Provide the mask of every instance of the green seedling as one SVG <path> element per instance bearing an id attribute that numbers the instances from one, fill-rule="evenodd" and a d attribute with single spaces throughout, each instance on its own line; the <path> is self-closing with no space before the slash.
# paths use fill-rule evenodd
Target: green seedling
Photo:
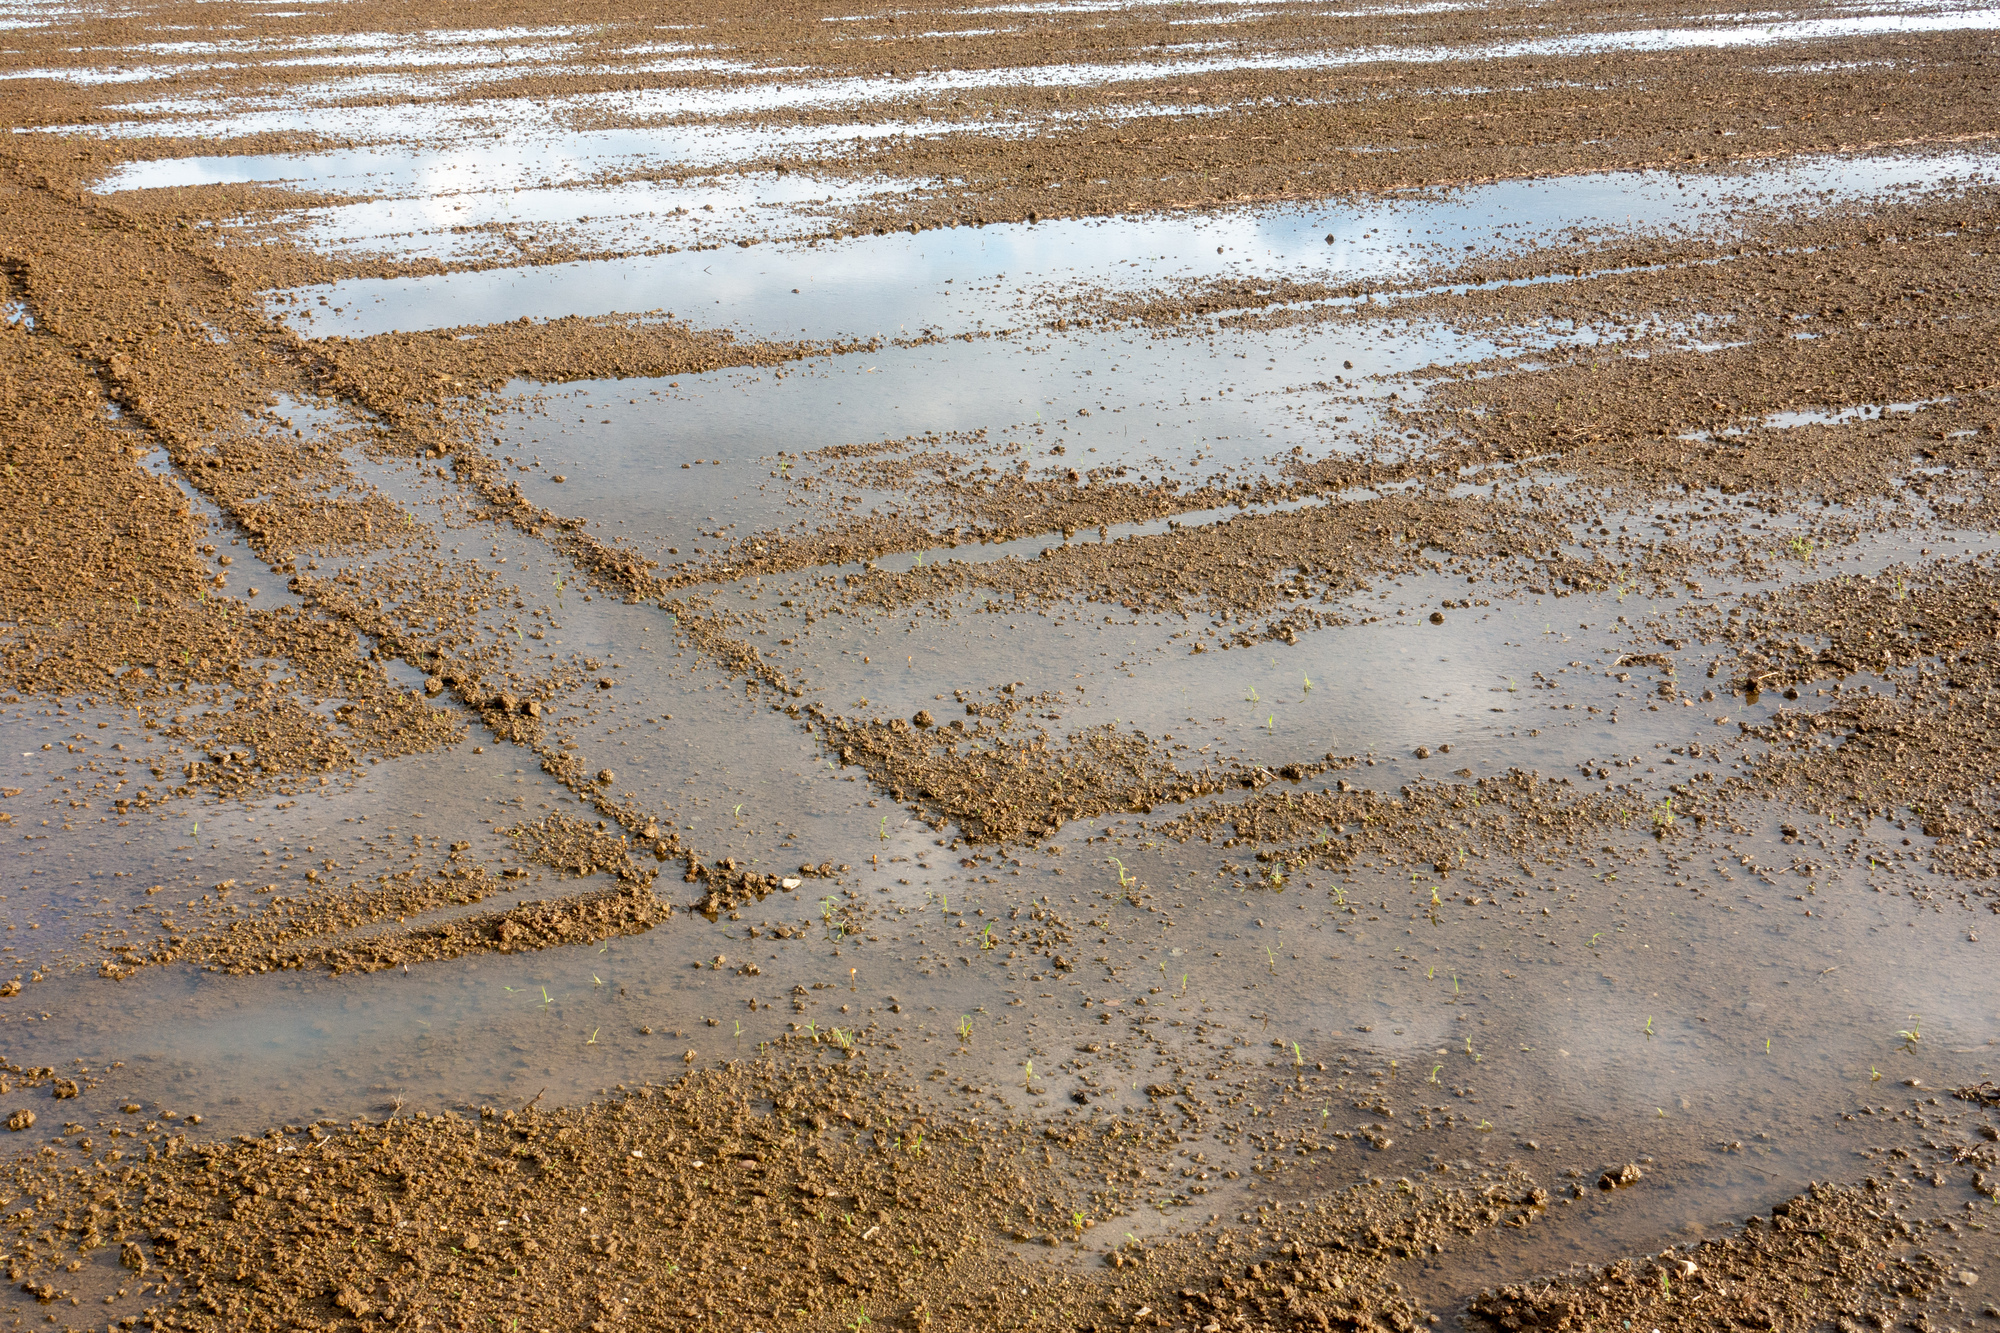
<path id="1" fill-rule="evenodd" d="M 1441 1063 L 1434 1066 L 1427 1081 L 1431 1084 L 1441 1086 L 1441 1081 L 1438 1076 L 1442 1068 Z"/>
<path id="2" fill-rule="evenodd" d="M 733 815 L 736 820 L 740 821 L 741 817 L 742 804 L 739 804 L 734 807 Z"/>
<path id="3" fill-rule="evenodd" d="M 1304 1064 L 1301 1047 L 1299 1043 L 1294 1040 L 1293 1045 L 1295 1055 L 1294 1068 L 1303 1068 Z"/>
<path id="4" fill-rule="evenodd" d="M 1912 1026 L 1905 1030 L 1898 1030 L 1897 1035 L 1903 1039 L 1905 1050 L 1913 1051 L 1921 1040 L 1920 1021 L 1920 1015 L 1912 1014 L 1911 1019 Z"/>
<path id="5" fill-rule="evenodd" d="M 857 1312 L 856 1319 L 844 1326 L 852 1333 L 861 1333 L 872 1326 L 872 1322 L 867 1313 L 863 1304 L 857 1299 Z"/>
<path id="6" fill-rule="evenodd" d="M 593 1029 L 593 1032 L 587 1040 L 586 1044 L 597 1044 L 598 1032 L 602 1029 Z"/>
<path id="7" fill-rule="evenodd" d="M 1267 715 L 1267 731 L 1274 734 L 1275 728 L 1275 714 Z"/>
<path id="8" fill-rule="evenodd" d="M 880 827 L 878 834 L 878 839 L 882 841 L 888 840 L 889 836 L 889 832 L 887 822 L 887 816 L 882 816 Z"/>
<path id="9" fill-rule="evenodd" d="M 1275 964 L 1275 955 L 1270 947 L 1266 944 L 1267 961 L 1271 974 L 1276 976 L 1277 970 Z"/>
<path id="10" fill-rule="evenodd" d="M 1260 698 L 1254 686 L 1253 686 L 1245 697 L 1246 701 L 1251 702 L 1261 702 Z"/>
<path id="11" fill-rule="evenodd" d="M 1313 683 L 1310 679 L 1309 674 L 1302 673 L 1303 679 L 1303 692 L 1310 693 L 1313 688 Z"/>
<path id="12" fill-rule="evenodd" d="M 1079 1211 L 1073 1211 L 1072 1218 L 1072 1223 L 1073 1227 L 1076 1231 L 1081 1232 L 1086 1228 L 1086 1220 L 1083 1214 Z"/>
<path id="13" fill-rule="evenodd" d="M 850 1050 L 853 1045 L 853 1034 L 836 1027 L 829 1030 L 829 1034 L 836 1044 L 844 1050 Z"/>
<path id="14" fill-rule="evenodd" d="M 1594 947 L 1601 936 L 1603 932 L 1595 932 L 1590 938 L 1589 944 Z"/>
<path id="15" fill-rule="evenodd" d="M 1878 1068 L 1871 1067 L 1871 1082 L 1879 1082 L 1882 1076 Z"/>
<path id="16" fill-rule="evenodd" d="M 1650 1038 L 1655 1035 L 1653 1028 L 1653 1018 L 1649 1015 L 1643 1030 L 1644 1034 Z"/>
<path id="17" fill-rule="evenodd" d="M 993 935 L 994 926 L 989 922 L 980 933 L 980 947 L 982 951 L 994 950 L 997 946 L 997 941 Z"/>
<path id="18" fill-rule="evenodd" d="M 1028 1059 L 1024 1065 L 1024 1087 L 1032 1084 L 1033 1072 L 1032 1059 Z"/>
<path id="19" fill-rule="evenodd" d="M 1118 858 L 1112 857 L 1106 860 L 1117 867 L 1119 885 L 1121 889 L 1129 888 L 1138 882 L 1136 877 L 1131 876 Z"/>
<path id="20" fill-rule="evenodd" d="M 1773 1038 L 1767 1037 L 1765 1048 L 1767 1054 L 1771 1052 Z"/>
<path id="21" fill-rule="evenodd" d="M 970 1021 L 969 1015 L 963 1015 L 956 1026 L 955 1030 L 962 1043 L 969 1043 L 969 1039 L 974 1027 Z"/>

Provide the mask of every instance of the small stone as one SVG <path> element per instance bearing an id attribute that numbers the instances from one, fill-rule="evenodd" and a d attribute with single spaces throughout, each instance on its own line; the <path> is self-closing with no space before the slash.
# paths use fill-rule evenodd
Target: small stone
<path id="1" fill-rule="evenodd" d="M 913 725 L 920 729 L 926 729 L 935 725 L 935 719 L 928 709 L 921 709 L 912 718 Z"/>
<path id="2" fill-rule="evenodd" d="M 137 1243 L 128 1241 L 121 1244 L 120 1261 L 123 1266 L 139 1274 L 145 1274 L 148 1269 L 148 1264 L 143 1248 Z"/>
<path id="3" fill-rule="evenodd" d="M 795 876 L 785 878 L 780 881 L 781 887 L 786 890 L 795 890 L 802 886 L 803 882 L 801 878 Z"/>
<path id="4" fill-rule="evenodd" d="M 434 696 L 442 692 L 444 687 L 443 682 L 438 676 L 428 676 L 423 683 L 426 694 Z"/>
<path id="5" fill-rule="evenodd" d="M 1976 1271 L 1969 1269 L 1958 1271 L 1956 1278 L 1959 1284 L 1966 1287 L 1971 1287 L 1977 1285 L 1979 1277 Z"/>
<path id="6" fill-rule="evenodd" d="M 125 1103 L 120 1108 L 121 1111 L 128 1114 L 137 1114 L 143 1109 L 140 1103 Z"/>
<path id="7" fill-rule="evenodd" d="M 9 1130 L 18 1132 L 26 1130 L 32 1127 L 36 1119 L 35 1115 L 32 1111 L 25 1109 L 18 1109 L 9 1114 L 6 1123 Z"/>
<path id="8" fill-rule="evenodd" d="M 1430 757 L 1430 751 L 1428 747 L 1424 746 L 1417 746 L 1413 753 L 1416 758 L 1423 759 Z"/>
<path id="9" fill-rule="evenodd" d="M 56 1079 L 53 1084 L 53 1096 L 58 1099 L 71 1099 L 79 1095 L 79 1086 L 74 1080 L 66 1079 Z"/>
<path id="10" fill-rule="evenodd" d="M 10 979 L 0 985 L 0 997 L 11 997 L 19 994 L 22 988 L 19 979 Z"/>
<path id="11" fill-rule="evenodd" d="M 566 482 L 566 476 L 563 474 L 556 474 L 552 476 L 552 481 L 559 484 Z"/>
<path id="12" fill-rule="evenodd" d="M 615 781 L 615 775 L 614 771 L 607 768 L 599 771 L 596 776 L 599 783 L 606 786 L 614 785 Z"/>
<path id="13" fill-rule="evenodd" d="M 1629 1163 L 1614 1173 L 1608 1171 L 1601 1176 L 1598 1183 L 1600 1189 L 1609 1191 L 1632 1185 L 1643 1177 L 1643 1173 L 1637 1165 Z"/>
<path id="14" fill-rule="evenodd" d="M 1441 611 L 1433 611 L 1429 616 L 1429 622 L 1434 625 L 1440 625 L 1444 623 L 1445 617 Z"/>

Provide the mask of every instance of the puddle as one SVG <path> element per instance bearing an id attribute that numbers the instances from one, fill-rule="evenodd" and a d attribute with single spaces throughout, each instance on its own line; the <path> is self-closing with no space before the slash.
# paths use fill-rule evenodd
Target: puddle
<path id="1" fill-rule="evenodd" d="M 1839 158 L 1763 172 L 1707 178 L 1652 172 L 1504 183 L 1402 200 L 1363 202 L 1334 209 L 1254 208 L 1146 221 L 1143 244 L 1135 246 L 1131 221 L 1076 220 L 941 230 L 793 246 L 768 246 L 398 279 L 358 279 L 274 296 L 270 311 L 307 337 L 365 337 L 395 331 L 664 309 L 701 326 L 723 326 L 762 338 L 890 337 L 992 331 L 1035 321 L 1034 304 L 1087 284 L 1094 294 L 1143 293 L 1164 284 L 1221 280 L 1342 282 L 1410 276 L 1471 253 L 1506 252 L 1561 233 L 1671 230 L 1729 234 L 1734 214 L 1788 207 L 1828 210 L 1898 187 L 1912 192 L 1961 185 L 1993 165 L 1986 155 L 1951 155 L 1916 161 L 1885 157 Z M 1716 192 L 1716 200 L 1684 188 L 1691 183 Z"/>
<path id="2" fill-rule="evenodd" d="M 1964 9 L 1941 14 L 1897 13 L 1770 21 L 1744 16 L 1721 17 L 1712 26 L 1645 29 L 1464 46 L 1371 47 L 1258 54 L 1220 54 L 1216 43 L 1187 43 L 1161 48 L 1161 59 L 932 72 L 909 77 L 810 79 L 780 77 L 715 87 L 581 94 L 560 99 L 560 107 L 507 105 L 506 114 L 518 129 L 549 127 L 564 116 L 591 114 L 631 121 L 726 117 L 967 95 L 986 90 L 1100 87 L 1127 82 L 1197 78 L 1239 72 L 1316 71 L 1380 64 L 1433 64 L 1601 54 L 1735 49 L 1844 38 L 1989 30 L 2000 25 L 2000 9 Z M 213 101 L 164 99 L 115 108 L 146 121 L 92 125 L 96 134 L 158 133 L 160 119 L 178 117 L 180 133 L 219 137 L 317 129 L 312 113 L 294 108 L 382 96 L 421 102 L 466 92 L 485 82 L 512 77 L 506 68 L 464 68 L 475 60 L 454 59 L 455 69 L 426 78 L 372 74 L 290 88 L 280 99 L 237 98 L 246 109 L 225 117 L 213 116 Z M 342 109 L 351 131 L 370 138 L 433 140 L 491 123 L 492 109 L 475 104 L 466 110 L 404 105 L 358 114 Z M 679 60 L 641 65 L 638 72 L 729 71 L 749 76 L 753 70 L 735 62 Z M 94 84 L 122 77 L 110 70 L 46 69 L 16 74 Z M 147 78 L 213 71 L 215 61 L 195 61 L 179 68 L 148 71 Z M 608 73 L 618 67 L 583 64 L 575 73 Z"/>
<path id="3" fill-rule="evenodd" d="M 1734 692 L 1747 598 L 1830 579 L 1901 578 L 1920 559 L 1991 560 L 2000 538 L 1909 488 L 1819 508 L 1701 487 L 1604 494 L 1581 453 L 1504 460 L 1424 477 L 1410 411 L 1439 384 L 1638 333 L 1566 319 L 1474 333 L 1400 315 L 1274 328 L 1128 326 L 1107 305 L 1209 284 L 1427 282 L 1470 256 L 1649 235 L 1713 240 L 1715 263 L 1771 222 L 1972 193 L 1992 154 L 1818 156 L 1727 174 L 1620 172 L 1331 203 L 725 246 L 809 234 L 889 182 L 828 187 L 804 170 L 699 178 L 755 156 L 856 145 L 909 125 L 713 126 L 701 118 L 1226 72 L 1804 43 L 1845 35 L 1989 31 L 2000 10 L 1905 7 L 1710 17 L 1626 32 L 1400 47 L 1236 51 L 1228 33 L 1294 7 L 1233 1 L 1146 20 L 1219 27 L 1143 60 L 843 78 L 743 63 L 668 29 L 611 49 L 569 26 L 106 45 L 60 77 L 77 86 L 200 73 L 159 101 L 114 108 L 94 135 L 347 126 L 357 141 L 420 129 L 419 146 L 127 163 L 101 194 L 263 181 L 365 197 L 285 218 L 309 253 L 512 266 L 266 292 L 265 309 L 305 340 L 622 313 L 764 339 L 875 339 L 839 357 L 667 378 L 511 384 L 469 406 L 480 460 L 335 403 L 278 397 L 213 436 L 135 455 L 188 498 L 210 590 L 330 624 L 444 740 L 216 798 L 199 768 L 254 769 L 258 745 L 226 725 L 250 689 L 352 727 L 348 697 L 308 697 L 299 663 L 246 661 L 239 686 L 154 687 L 141 712 L 111 696 L 0 698 L 0 823 L 21 837 L 0 897 L 0 1013 L 13 1061 L 103 1074 L 71 1115 L 133 1100 L 201 1120 L 198 1138 L 421 1112 L 578 1104 L 799 1041 L 832 1042 L 983 1122 L 1103 1127 L 1160 1114 L 1158 1150 L 1048 1264 L 1212 1225 L 1250 1227 L 1359 1181 L 1474 1183 L 1517 1168 L 1550 1192 L 1530 1226 L 1432 1250 L 1397 1275 L 1452 1327 L 1477 1289 L 1717 1232 L 1818 1180 L 1853 1179 L 1887 1108 L 1995 1073 L 2000 1043 L 1982 899 L 1946 871 L 1969 846 L 1912 810 L 1836 822 L 1771 790 L 1767 762 L 1852 742 L 1839 729 L 1769 742 L 1761 723 L 1915 695 L 1910 661 L 1843 661 L 1789 690 Z M 627 933 L 335 973 L 269 950 L 147 965 L 146 949 L 249 936 L 343 887 L 428 882 L 479 865 L 481 891 L 346 915 L 314 942 L 389 950 L 439 922 L 619 890 L 653 913 Z M 338 452 L 339 495 L 389 519 L 394 542 L 266 564 L 199 484 L 203 450 L 305 442 Z M 691 87 L 488 102 L 485 83 L 552 69 L 684 71 Z M 1643 316 L 1647 352 L 1712 353 L 1761 336 L 1720 309 Z M 529 858 L 513 830 L 545 819 L 620 846 L 563 868 Z M 1744 432 L 1874 421 L 1938 404 L 1913 397 L 1754 418 Z M 307 87 L 216 99 L 202 89 L 259 66 L 326 67 Z M 485 460 L 527 505 L 488 502 L 463 477 Z M 1028 2 L 955 11 L 998 26 L 1058 11 Z M 528 262 L 559 245 L 625 253 L 558 265 Z M 62 1138 L 59 1111 L 17 1142 L 34 1149 Z M 782 546 L 792 564 L 745 573 L 760 544 Z M 1298 480 L 1326 461 L 1354 468 L 1316 490 Z M 1435 3 L 1310 17 L 1444 14 Z M 1597 1188 L 1625 1162 L 1644 1168 L 1632 1189 Z M 1138 11 L 1124 0 L 1084 0 L 1061 13 Z M 660 123 L 578 132 L 604 114 Z M 673 184 L 612 179 L 674 165 Z"/>

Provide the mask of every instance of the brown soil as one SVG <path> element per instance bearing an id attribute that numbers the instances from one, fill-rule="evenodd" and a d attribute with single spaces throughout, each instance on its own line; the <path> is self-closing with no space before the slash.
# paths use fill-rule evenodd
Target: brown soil
<path id="1" fill-rule="evenodd" d="M 1992 718 L 2000 687 L 2000 579 L 1979 559 L 1900 563 L 1858 579 L 1814 567 L 1835 548 L 1929 526 L 1990 530 L 2000 414 L 2000 195 L 1986 185 L 1838 210 L 1744 217 L 1736 239 L 1550 236 L 1507 253 L 1434 260 L 1391 282 L 1211 281 L 1040 299 L 1047 325 L 1167 337 L 1424 321 L 1542 348 L 1426 372 L 1351 452 L 1293 450 L 1255 480 L 1159 476 L 942 432 L 818 451 L 788 497 L 814 518 L 673 564 L 526 495 L 488 420 L 507 385 L 689 376 L 881 350 L 881 340 L 752 341 L 663 310 L 307 342 L 267 313 L 268 287 L 634 252 L 487 229 L 462 259 L 315 253 L 294 219 L 344 196 L 241 183 L 95 195 L 88 187 L 129 161 L 348 147 L 342 108 L 552 102 L 592 93 L 782 87 L 799 79 L 1157 61 L 1160 78 L 1062 87 L 1032 81 L 729 116 L 731 130 L 889 122 L 914 131 L 843 146 L 617 172 L 623 184 L 779 172 L 893 189 L 706 236 L 701 250 L 901 229 L 1328 200 L 1405 188 L 1665 165 L 1726 188 L 1748 167 L 1814 153 L 1942 153 L 2000 136 L 1991 32 L 1833 38 L 1783 46 L 1184 72 L 1187 47 L 1270 54 L 1479 45 L 1545 31 L 1591 37 L 1708 19 L 1696 5 L 1358 14 L 1147 8 L 998 19 L 928 3 L 868 16 L 831 38 L 823 4 L 709 7 L 700 40 L 735 71 L 650 68 L 658 15 L 610 4 L 562 15 L 582 31 L 564 58 L 418 94 L 345 89 L 318 130 L 193 137 L 145 97 L 302 99 L 328 71 L 253 59 L 191 72 L 165 43 L 230 22 L 235 39 L 425 42 L 434 17 L 364 0 L 331 18 L 173 5 L 8 30 L 9 71 L 127 66 L 142 86 L 14 78 L 0 104 L 11 134 L 0 170 L 0 406 L 0 686 L 12 704 L 122 709 L 131 743 L 51 798 L 119 820 L 353 789 L 376 763 L 465 745 L 514 747 L 587 811 L 484 820 L 521 857 L 566 878 L 532 901 L 492 902 L 522 878 L 456 843 L 428 870 L 378 857 L 281 886 L 259 874 L 9 968 L 0 1005 L 62 968 L 135 989 L 163 973 L 405 973 L 726 922 L 813 884 L 819 921 L 749 926 L 730 938 L 872 940 L 886 917 L 822 848 L 740 858 L 686 805 L 649 806 L 575 736 L 616 716 L 600 657 L 547 647 L 548 594 L 455 544 L 506 531 L 577 571 L 573 598 L 660 609 L 685 647 L 867 790 L 909 808 L 965 870 L 980 872 L 1076 823 L 1129 813 L 1176 850 L 1256 848 L 1217 862 L 1265 890 L 1373 863 L 1435 876 L 1522 867 L 1743 826 L 1769 795 L 1841 819 L 1905 818 L 1971 909 L 2000 864 Z M 1204 1099 L 1189 1070 L 1164 1071 L 1122 1112 L 1078 1086 L 1068 1107 L 992 1118 L 883 1026 L 819 1029 L 800 983 L 793 1034 L 736 1059 L 689 1047 L 683 1076 L 560 1110 L 521 1104 L 214 1138 L 168 1107 L 61 1105 L 115 1084 L 111 1069 L 3 1066 L 13 1132 L 11 1280 L 52 1323 L 120 1289 L 120 1328 L 656 1328 L 1411 1329 L 1440 1316 L 1405 1285 L 1449 1242 L 1549 1218 L 1554 1177 L 1497 1148 L 1470 1181 L 1440 1154 L 1421 1179 L 1330 1183 L 1315 1164 L 1359 1146 L 1308 1117 L 1380 1095 L 1294 1050 Z M 785 579 L 800 623 L 976 614 L 1174 617 L 1186 656 L 1288 645 L 1368 622 L 1353 598 L 1398 578 L 1467 579 L 1429 619 L 1522 604 L 1631 586 L 1664 598 L 1727 587 L 1669 634 L 1733 649 L 1714 682 L 1795 702 L 1737 731 L 1762 747 L 1743 777 L 1659 783 L 1660 803 L 1522 770 L 1368 790 L 1362 759 L 1330 751 L 1253 765 L 1117 726 L 1045 727 L 1060 696 L 1026 680 L 896 717 L 809 699 L 837 664 L 810 647 L 780 663 L 754 637 L 779 616 L 730 607 L 731 586 Z M 1499 1330 L 1875 1321 L 1968 1290 L 1970 1222 L 1922 1219 L 1906 1184 L 1859 1172 L 1701 1245 L 1483 1292 L 1464 1314 Z M 1104 1247 L 1147 1163 L 1202 1134 L 1255 1150 L 1282 1203 Z M 1920 1100 L 1881 1125 L 1906 1156 L 1994 1195 L 1993 1097 L 1976 1085 L 1952 1108 Z M 996 897 L 980 950 L 1079 982 L 1089 911 Z M 1287 501 L 1307 506 L 996 560 L 834 571 L 829 565 Z M 419 464 L 463 503 L 433 525 L 368 478 L 376 465 Z M 547 13 L 495 2 L 453 11 L 458 25 L 544 25 Z M 1661 703 L 1690 700 L 1666 656 L 1643 646 L 1616 667 L 1658 668 Z M 603 100 L 569 107 L 573 126 L 646 128 Z M 1116 899 L 1155 916 L 1162 896 L 1118 865 Z M 715 952 L 696 975 L 746 985 L 761 965 Z M 1780 426 L 1774 414 L 1866 406 L 1864 421 Z M 858 487 L 903 499 L 887 516 L 837 498 Z M 1678 507 L 1656 535 L 1626 529 L 1656 505 Z M 147 134 L 96 138 L 88 127 L 138 120 Z"/>

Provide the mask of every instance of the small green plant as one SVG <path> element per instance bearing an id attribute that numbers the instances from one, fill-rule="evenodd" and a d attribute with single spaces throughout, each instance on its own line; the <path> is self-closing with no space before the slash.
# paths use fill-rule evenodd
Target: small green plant
<path id="1" fill-rule="evenodd" d="M 1249 692 L 1245 697 L 1246 701 L 1255 703 L 1261 701 L 1257 691 L 1253 685 Z"/>
<path id="2" fill-rule="evenodd" d="M 1897 1034 L 1903 1041 L 1905 1051 L 1914 1051 L 1921 1039 L 1920 1020 L 1921 1016 L 1917 1014 L 1910 1015 L 1911 1028 L 1903 1030 L 1898 1030 Z"/>
<path id="3" fill-rule="evenodd" d="M 865 1309 L 865 1305 L 857 1298 L 857 1313 L 855 1319 L 844 1326 L 852 1333 L 860 1333 L 872 1327 L 872 1322 Z"/>
<path id="4" fill-rule="evenodd" d="M 955 1029 L 961 1043 L 969 1043 L 969 1039 L 973 1029 L 969 1015 L 962 1015 Z"/>
<path id="5" fill-rule="evenodd" d="M 1438 1076 L 1442 1068 L 1442 1063 L 1434 1065 L 1434 1066 L 1427 1081 L 1431 1084 L 1441 1086 L 1441 1081 Z"/>
<path id="6" fill-rule="evenodd" d="M 1653 1017 L 1649 1015 L 1644 1026 L 1643 1033 L 1649 1038 L 1655 1036 L 1653 1025 Z"/>
<path id="7" fill-rule="evenodd" d="M 1674 827 L 1675 819 L 1672 797 L 1663 799 L 1653 810 L 1651 814 L 1652 823 L 1656 831 L 1663 832 Z"/>
<path id="8" fill-rule="evenodd" d="M 1313 688 L 1313 683 L 1310 679 L 1309 674 L 1302 673 L 1303 679 L 1303 692 L 1310 693 Z"/>
<path id="9" fill-rule="evenodd" d="M 1081 1232 L 1086 1229 L 1087 1222 L 1084 1214 L 1079 1211 L 1073 1211 L 1072 1218 L 1072 1226 L 1076 1231 Z"/>
<path id="10" fill-rule="evenodd" d="M 1033 1078 L 1033 1064 L 1032 1059 L 1027 1059 L 1024 1065 L 1024 1087 L 1031 1086 Z"/>
<path id="11" fill-rule="evenodd" d="M 1266 945 L 1265 947 L 1267 955 L 1267 964 L 1272 975 L 1277 975 L 1277 970 L 1275 964 L 1275 955 L 1270 946 Z"/>
<path id="12" fill-rule="evenodd" d="M 852 1049 L 854 1042 L 854 1034 L 834 1026 L 829 1030 L 829 1034 L 833 1041 L 844 1051 Z"/>
<path id="13" fill-rule="evenodd" d="M 1131 876 L 1118 858 L 1110 857 L 1107 861 L 1117 867 L 1119 884 L 1121 889 L 1129 888 L 1138 882 L 1136 877 Z"/>
<path id="14" fill-rule="evenodd" d="M 886 815 L 881 818 L 880 827 L 878 833 L 878 839 L 881 841 L 887 841 L 889 837 L 889 832 Z"/>
<path id="15" fill-rule="evenodd" d="M 1304 1062 L 1302 1054 L 1302 1050 L 1298 1041 L 1292 1043 L 1295 1055 L 1294 1068 L 1304 1068 Z"/>
<path id="16" fill-rule="evenodd" d="M 994 927 L 992 923 L 988 923 L 980 933 L 980 950 L 989 951 L 996 948 L 998 942 L 994 935 Z"/>
<path id="17" fill-rule="evenodd" d="M 1879 1082 L 1882 1077 L 1879 1069 L 1871 1066 L 1871 1082 Z"/>

